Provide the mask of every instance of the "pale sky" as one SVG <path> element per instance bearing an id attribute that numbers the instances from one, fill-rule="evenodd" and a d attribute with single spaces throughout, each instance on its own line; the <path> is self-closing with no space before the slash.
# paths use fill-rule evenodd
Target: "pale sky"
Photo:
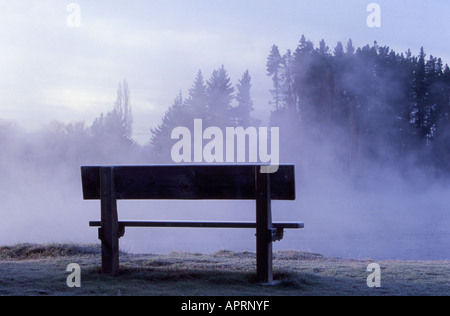
<path id="1" fill-rule="evenodd" d="M 376 42 L 390 47 L 400 54 L 410 48 L 416 56 L 423 45 L 426 53 L 442 58 L 445 63 L 450 63 L 450 2 L 446 0 L 389 0 L 377 1 L 355 0 L 141 0 L 120 1 L 116 0 L 74 1 L 52 0 L 0 0 L 0 119 L 16 121 L 22 127 L 34 130 L 56 119 L 65 122 L 85 121 L 89 125 L 100 113 L 112 110 L 118 83 L 126 79 L 130 86 L 135 122 L 135 138 L 144 142 L 150 139 L 150 129 L 155 127 L 180 90 L 186 97 L 197 72 L 201 68 L 206 79 L 223 64 L 235 85 L 247 68 L 253 79 L 253 96 L 256 110 L 254 116 L 265 120 L 270 110 L 269 104 L 271 81 L 266 75 L 265 64 L 272 45 L 277 44 L 283 54 L 288 49 L 295 49 L 302 34 L 317 45 L 322 38 L 332 50 L 339 40 L 345 44 L 350 37 L 356 47 Z M 366 22 L 368 15 L 367 6 L 374 2 L 381 6 L 381 28 L 369 28 Z M 70 28 L 66 21 L 70 14 L 66 8 L 72 2 L 80 7 L 81 28 Z"/>

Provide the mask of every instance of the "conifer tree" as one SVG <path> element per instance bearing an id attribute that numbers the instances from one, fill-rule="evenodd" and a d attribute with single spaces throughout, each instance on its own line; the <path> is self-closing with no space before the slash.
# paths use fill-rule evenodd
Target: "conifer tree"
<path id="1" fill-rule="evenodd" d="M 253 111 L 253 102 L 251 96 L 251 77 L 247 69 L 239 81 L 237 85 L 237 96 L 236 94 L 237 105 L 235 109 L 236 116 L 236 120 L 235 126 L 241 126 L 246 128 L 253 125 L 255 123 L 251 116 L 251 112 Z"/>
<path id="2" fill-rule="evenodd" d="M 275 110 L 280 110 L 282 103 L 282 95 L 281 91 L 282 83 L 280 78 L 281 74 L 282 63 L 283 63 L 279 50 L 278 46 L 274 45 L 273 46 L 267 61 L 266 68 L 268 76 L 272 77 L 273 85 L 273 90 L 270 91 L 273 97 L 271 103 L 275 108 Z"/>
<path id="3" fill-rule="evenodd" d="M 170 161 L 171 139 L 171 135 L 174 128 L 181 126 L 186 126 L 188 122 L 187 108 L 184 103 L 181 90 L 176 97 L 172 105 L 165 114 L 160 125 L 158 125 L 155 129 L 151 129 L 152 136 L 151 143 L 155 156 L 158 161 Z"/>
<path id="4" fill-rule="evenodd" d="M 189 91 L 189 95 L 186 101 L 186 105 L 189 109 L 191 115 L 191 119 L 202 119 L 206 118 L 208 104 L 207 93 L 207 87 L 201 70 L 199 70 L 195 79 L 194 83 L 192 87 Z"/>
<path id="5" fill-rule="evenodd" d="M 210 126 L 216 126 L 222 128 L 232 125 L 231 109 L 232 107 L 231 102 L 234 98 L 233 94 L 234 90 L 224 66 L 222 64 L 222 67 L 214 71 L 207 83 L 207 96 L 208 104 L 207 123 Z"/>

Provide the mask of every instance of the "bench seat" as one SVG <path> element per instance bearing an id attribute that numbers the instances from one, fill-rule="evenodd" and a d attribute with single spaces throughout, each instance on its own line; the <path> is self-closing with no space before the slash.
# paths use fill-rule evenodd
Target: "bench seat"
<path id="1" fill-rule="evenodd" d="M 124 227 L 163 227 L 186 228 L 242 228 L 257 229 L 257 222 L 206 222 L 184 221 L 119 221 L 119 226 Z M 304 228 L 304 223 L 290 222 L 279 223 L 273 222 L 272 226 L 277 229 L 299 229 Z M 102 226 L 100 221 L 92 221 L 89 223 L 90 227 L 100 227 Z"/>

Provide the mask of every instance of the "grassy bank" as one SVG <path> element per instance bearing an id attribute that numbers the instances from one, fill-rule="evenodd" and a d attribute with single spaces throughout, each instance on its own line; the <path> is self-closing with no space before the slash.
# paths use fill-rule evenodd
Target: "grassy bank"
<path id="1" fill-rule="evenodd" d="M 100 295 L 203 296 L 287 296 L 322 295 L 450 295 L 450 261 L 419 262 L 397 261 L 376 261 L 381 267 L 381 288 L 368 288 L 366 281 L 368 276 L 367 267 L 373 261 L 365 260 L 346 260 L 335 258 L 327 258 L 318 254 L 289 251 L 276 252 L 274 258 L 274 277 L 281 282 L 275 286 L 261 286 L 255 282 L 255 254 L 224 251 L 208 254 L 184 253 L 178 252 L 162 255 L 150 254 L 138 255 L 121 253 L 121 275 L 117 277 L 104 276 L 99 273 L 100 265 L 100 247 L 92 245 L 31 245 L 27 244 L 0 248 L 0 295 Z M 71 262 L 81 265 L 81 288 L 68 288 L 66 282 L 69 273 L 65 269 Z"/>

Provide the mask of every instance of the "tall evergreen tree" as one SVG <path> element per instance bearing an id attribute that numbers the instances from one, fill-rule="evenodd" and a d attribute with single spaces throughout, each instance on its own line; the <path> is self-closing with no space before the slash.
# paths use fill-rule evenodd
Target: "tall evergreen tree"
<path id="1" fill-rule="evenodd" d="M 272 77 L 273 84 L 273 88 L 275 88 L 271 91 L 273 98 L 272 104 L 276 110 L 280 109 L 282 104 L 282 95 L 281 91 L 282 87 L 281 77 L 281 70 L 283 62 L 280 53 L 278 46 L 274 45 L 273 46 L 269 56 L 267 60 L 266 68 L 268 76 Z"/>
<path id="2" fill-rule="evenodd" d="M 336 46 L 334 50 L 334 56 L 339 57 L 340 57 L 344 54 L 344 50 L 342 42 L 339 41 Z"/>
<path id="3" fill-rule="evenodd" d="M 280 89 L 282 104 L 281 102 L 282 106 L 287 108 L 292 115 L 296 116 L 296 98 L 294 92 L 294 80 L 293 75 L 294 59 L 291 50 L 287 50 L 287 51 L 282 57 L 282 63 L 280 75 Z"/>
<path id="4" fill-rule="evenodd" d="M 162 119 L 162 123 L 155 128 L 157 129 L 151 129 L 152 136 L 151 140 L 151 144 L 153 148 L 155 155 L 154 155 L 157 160 L 161 162 L 166 162 L 170 161 L 170 156 L 172 144 L 171 143 L 171 135 L 174 128 L 181 126 L 190 126 L 188 120 L 189 116 L 188 113 L 188 109 L 185 104 L 183 100 L 182 92 L 180 91 L 176 97 L 172 105 L 165 114 Z"/>
<path id="5" fill-rule="evenodd" d="M 235 123 L 236 126 L 248 127 L 254 125 L 255 121 L 251 118 L 251 113 L 253 110 L 253 102 L 251 96 L 251 77 L 247 69 L 239 81 L 237 85 L 237 96 L 236 94 L 237 105 L 235 109 L 236 118 Z"/>
<path id="6" fill-rule="evenodd" d="M 224 66 L 222 64 L 222 67 L 214 71 L 207 83 L 208 114 L 208 117 L 207 123 L 211 126 L 224 127 L 232 125 L 231 109 L 232 107 L 231 102 L 234 98 L 233 94 L 234 90 Z"/>
<path id="7" fill-rule="evenodd" d="M 189 91 L 189 95 L 186 101 L 186 106 L 190 108 L 189 110 L 191 113 L 192 119 L 202 119 L 206 118 L 208 104 L 207 91 L 207 87 L 201 70 L 199 70 L 195 79 L 194 83 L 192 87 Z"/>
<path id="8" fill-rule="evenodd" d="M 303 34 L 293 55 L 293 67 L 292 71 L 294 80 L 294 91 L 296 102 L 296 111 L 300 117 L 300 118 L 304 117 L 307 112 L 307 105 L 308 91 L 305 87 L 305 83 L 308 81 L 310 74 L 310 69 L 304 65 L 310 65 L 313 61 L 315 57 L 316 53 L 314 48 L 314 44 L 306 38 Z"/>
<path id="9" fill-rule="evenodd" d="M 415 66 L 413 82 L 414 94 L 414 102 L 413 106 L 414 108 L 411 114 L 413 123 L 416 127 L 419 132 L 418 135 L 419 139 L 425 139 L 428 134 L 426 118 L 426 107 L 427 89 L 428 91 L 426 76 L 425 59 L 426 55 L 423 47 L 422 47 Z"/>
<path id="10" fill-rule="evenodd" d="M 349 42 L 348 40 L 346 48 L 345 53 L 349 55 L 353 55 L 355 53 L 355 49 L 353 45 L 353 43 L 351 39 L 349 39 Z"/>

